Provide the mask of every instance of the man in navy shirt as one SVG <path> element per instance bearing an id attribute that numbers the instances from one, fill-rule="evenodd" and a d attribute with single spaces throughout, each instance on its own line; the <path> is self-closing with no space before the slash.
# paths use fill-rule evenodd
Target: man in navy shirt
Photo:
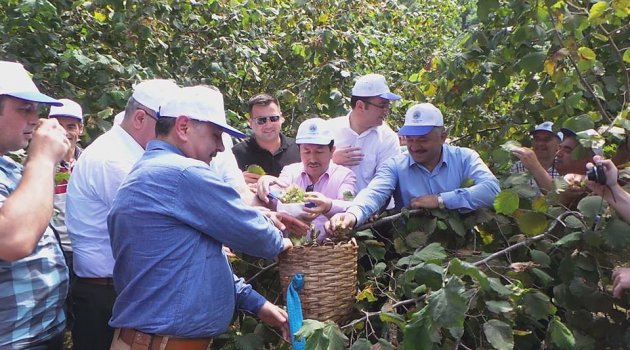
<path id="1" fill-rule="evenodd" d="M 183 88 L 181 93 L 162 104 L 156 126 L 157 140 L 150 141 L 143 156 L 135 165 L 116 195 L 108 221 L 114 259 L 114 283 L 118 296 L 116 300 L 110 325 L 116 329 L 111 349 L 129 349 L 140 344 L 164 345 L 164 349 L 205 349 L 213 337 L 226 331 L 237 309 L 257 316 L 271 325 L 281 328 L 283 336 L 288 340 L 287 313 L 271 303 L 234 275 L 222 248 L 222 244 L 251 255 L 271 259 L 292 245 L 265 216 L 242 202 L 237 192 L 217 177 L 208 164 L 217 153 L 223 151 L 222 132 L 238 137 L 245 136 L 225 123 L 222 96 L 220 92 L 207 88 Z"/>

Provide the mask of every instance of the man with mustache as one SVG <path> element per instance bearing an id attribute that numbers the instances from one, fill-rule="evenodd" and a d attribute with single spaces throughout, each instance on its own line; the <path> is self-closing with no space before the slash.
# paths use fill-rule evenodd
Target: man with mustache
<path id="1" fill-rule="evenodd" d="M 324 224 L 329 217 L 344 210 L 349 203 L 344 198 L 353 197 L 356 192 L 355 184 L 356 180 L 355 174 L 350 169 L 332 162 L 332 157 L 335 150 L 333 135 L 326 122 L 320 118 L 312 118 L 300 123 L 296 137 L 296 142 L 299 148 L 301 161 L 284 167 L 278 178 L 266 175 L 259 178 L 257 194 L 262 203 L 267 203 L 271 208 L 281 210 L 281 204 L 278 208 L 278 201 L 270 201 L 268 197 L 271 185 L 282 187 L 293 184 L 306 191 L 305 200 L 316 205 L 310 208 L 305 207 L 303 217 L 308 220 L 315 220 L 315 231 L 320 233 L 316 238 L 322 242 L 326 236 L 324 228 Z"/>
<path id="2" fill-rule="evenodd" d="M 555 166 L 554 162 L 560 139 L 558 135 L 553 132 L 553 122 L 547 121 L 536 126 L 532 134 L 533 148 L 521 147 L 511 151 L 520 160 L 512 166 L 511 173 L 522 173 L 529 172 L 534 179 L 530 179 L 530 185 L 534 188 L 539 188 L 544 193 L 552 189 L 552 178 L 560 176 Z"/>
<path id="3" fill-rule="evenodd" d="M 206 349 L 214 337 L 226 331 L 237 309 L 247 312 L 280 329 L 285 339 L 289 339 L 286 312 L 268 301 L 240 279 L 233 275 L 229 262 L 222 249 L 223 244 L 248 254 L 270 259 L 292 246 L 290 241 L 259 211 L 243 203 L 238 193 L 215 174 L 208 164 L 224 149 L 222 138 L 223 131 L 238 138 L 246 136 L 225 123 L 222 94 L 216 90 L 187 87 L 161 104 L 156 127 L 157 139 L 149 142 L 146 150 L 120 187 L 107 220 L 115 262 L 114 283 L 118 294 L 110 323 L 116 330 L 111 349 L 148 349 L 181 350 Z"/>
<path id="4" fill-rule="evenodd" d="M 409 108 L 405 116 L 405 122 L 398 134 L 406 138 L 409 154 L 402 154 L 386 161 L 366 188 L 360 192 L 345 212 L 334 216 L 330 219 L 329 228 L 333 230 L 351 228 L 364 222 L 381 207 L 393 194 L 397 207 L 436 209 L 436 208 L 466 211 L 492 206 L 495 197 L 499 190 L 499 182 L 476 152 L 471 149 L 444 144 L 447 136 L 444 126 L 442 113 L 430 103 L 420 103 Z M 472 181 L 473 185 L 464 188 L 464 183 Z"/>

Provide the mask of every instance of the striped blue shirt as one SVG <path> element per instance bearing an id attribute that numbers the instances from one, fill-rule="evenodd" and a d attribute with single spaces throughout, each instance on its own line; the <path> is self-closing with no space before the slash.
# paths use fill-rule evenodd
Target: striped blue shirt
<path id="1" fill-rule="evenodd" d="M 47 228 L 31 255 L 16 261 L 9 262 L 0 259 L 0 349 L 22 349 L 39 342 L 45 341 L 62 332 L 65 326 L 65 318 L 63 307 L 68 290 L 68 270 L 59 245 L 51 229 Z M 21 178 L 22 166 L 7 157 L 1 157 L 0 162 L 0 206 L 17 187 Z"/>

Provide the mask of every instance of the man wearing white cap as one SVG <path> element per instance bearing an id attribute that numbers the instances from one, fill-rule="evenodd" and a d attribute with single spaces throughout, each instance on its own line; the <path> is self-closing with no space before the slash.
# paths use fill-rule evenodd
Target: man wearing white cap
<path id="1" fill-rule="evenodd" d="M 430 103 L 420 103 L 409 108 L 405 116 L 405 122 L 398 134 L 407 138 L 408 154 L 403 154 L 390 159 L 385 162 L 367 188 L 359 193 L 345 213 L 336 215 L 329 221 L 332 230 L 349 228 L 366 221 L 368 217 L 377 211 L 393 193 L 397 207 L 458 210 L 469 211 L 492 206 L 495 196 L 500 191 L 498 181 L 476 152 L 470 149 L 444 144 L 447 134 L 444 128 L 442 113 Z M 471 180 L 473 184 L 469 187 L 462 187 Z"/>
<path id="2" fill-rule="evenodd" d="M 512 150 L 512 154 L 519 158 L 518 162 L 514 163 L 511 169 L 511 173 L 521 173 L 528 172 L 534 177 L 529 181 L 532 187 L 542 189 L 545 193 L 551 189 L 552 185 L 552 179 L 560 175 L 553 164 L 560 140 L 558 135 L 553 130 L 553 122 L 547 121 L 536 126 L 532 134 L 533 145 L 532 149 L 525 147 L 520 147 Z"/>
<path id="3" fill-rule="evenodd" d="M 320 242 L 325 239 L 324 224 L 329 217 L 344 210 L 350 202 L 345 200 L 344 197 L 353 197 L 356 193 L 356 177 L 352 170 L 332 162 L 332 156 L 335 149 L 332 133 L 326 122 L 320 118 L 311 118 L 301 123 L 295 139 L 300 151 L 301 162 L 285 166 L 278 178 L 265 175 L 259 179 L 257 193 L 260 200 L 271 205 L 274 209 L 279 204 L 275 201 L 270 201 L 267 196 L 272 184 L 276 184 L 282 187 L 293 184 L 306 191 L 305 200 L 317 205 L 315 207 L 303 209 L 309 220 L 315 218 L 315 230 L 320 232 L 317 238 Z"/>
<path id="4" fill-rule="evenodd" d="M 379 74 L 368 74 L 359 78 L 352 89 L 351 104 L 352 109 L 348 115 L 332 119 L 328 123 L 334 135 L 335 144 L 337 148 L 332 160 L 337 164 L 345 166 L 353 170 L 357 178 L 356 186 L 359 191 L 366 187 L 375 174 L 377 169 L 389 158 L 400 154 L 399 141 L 397 136 L 388 125 L 384 122 L 390 111 L 390 101 L 401 100 L 400 96 L 390 92 L 384 77 Z"/>
<path id="5" fill-rule="evenodd" d="M 65 320 L 63 309 L 68 287 L 68 272 L 60 246 L 48 224 L 53 212 L 52 194 L 54 187 L 53 175 L 56 163 L 63 157 L 69 146 L 62 127 L 55 120 L 40 120 L 37 114 L 37 104 L 62 105 L 58 101 L 39 92 L 28 73 L 20 63 L 0 61 L 0 177 L 0 349 L 62 349 Z M 10 159 L 6 154 L 28 146 L 28 159 L 23 166 Z"/>
<path id="6" fill-rule="evenodd" d="M 143 344 L 152 348 L 161 344 L 163 349 L 206 349 L 212 338 L 226 331 L 236 310 L 246 311 L 281 329 L 286 340 L 288 336 L 286 312 L 267 301 L 242 280 L 234 276 L 222 248 L 222 244 L 252 255 L 270 259 L 291 246 L 291 242 L 260 212 L 243 203 L 236 191 L 217 177 L 208 164 L 223 149 L 222 132 L 238 137 L 246 136 L 225 123 L 221 92 L 209 89 L 183 88 L 181 92 L 162 103 L 156 129 L 158 138 L 148 143 L 147 149 L 123 183 L 113 203 L 108 222 L 115 262 L 114 275 L 117 296 L 110 325 L 117 329 L 110 349 L 134 349 Z"/>
<path id="7" fill-rule="evenodd" d="M 68 187 L 66 222 L 73 247 L 74 271 L 77 278 L 71 290 L 75 320 L 72 330 L 73 343 L 76 349 L 109 349 L 113 335 L 113 329 L 108 325 L 115 296 L 112 275 L 114 264 L 106 221 L 113 199 L 120 185 L 135 163 L 141 156 L 148 141 L 155 138 L 155 128 L 159 104 L 163 99 L 176 93 L 180 88 L 170 80 L 155 79 L 141 82 L 134 87 L 134 91 L 127 104 L 123 121 L 96 139 L 83 153 L 76 163 Z"/>

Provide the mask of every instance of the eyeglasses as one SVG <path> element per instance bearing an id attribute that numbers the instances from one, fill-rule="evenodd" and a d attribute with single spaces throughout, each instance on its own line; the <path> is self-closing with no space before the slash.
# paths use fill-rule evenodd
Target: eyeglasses
<path id="1" fill-rule="evenodd" d="M 279 115 L 275 115 L 273 116 L 264 116 L 255 118 L 257 126 L 258 125 L 262 125 L 266 124 L 268 119 L 272 122 L 278 122 L 280 118 L 280 116 Z"/>
<path id="2" fill-rule="evenodd" d="M 364 103 L 368 105 L 371 105 L 380 109 L 389 109 L 390 107 L 390 106 L 389 102 L 388 102 L 381 104 L 376 104 L 367 100 L 363 100 Z"/>

